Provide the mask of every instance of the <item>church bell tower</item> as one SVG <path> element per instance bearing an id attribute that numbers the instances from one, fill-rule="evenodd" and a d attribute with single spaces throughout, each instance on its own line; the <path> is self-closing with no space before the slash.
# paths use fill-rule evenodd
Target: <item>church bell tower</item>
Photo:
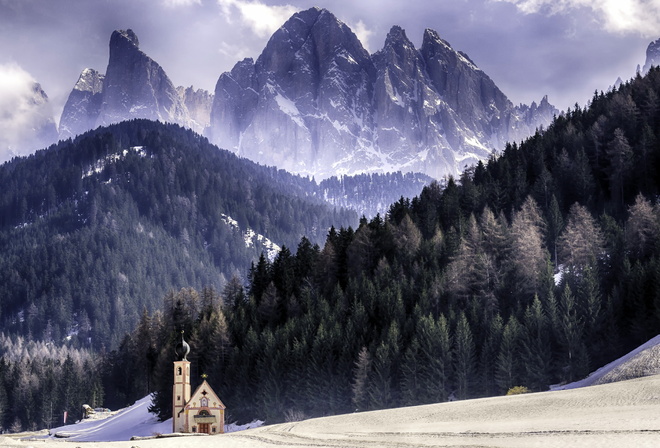
<path id="1" fill-rule="evenodd" d="M 186 426 L 184 408 L 191 398 L 190 363 L 186 358 L 190 351 L 190 347 L 183 337 L 183 331 L 181 331 L 181 343 L 177 345 L 175 350 L 177 359 L 174 363 L 173 405 L 172 407 L 173 413 L 173 432 L 186 432 Z"/>

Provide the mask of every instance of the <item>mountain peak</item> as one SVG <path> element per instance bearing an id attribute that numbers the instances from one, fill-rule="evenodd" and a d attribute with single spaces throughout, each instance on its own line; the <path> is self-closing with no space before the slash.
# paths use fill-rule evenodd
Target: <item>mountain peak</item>
<path id="1" fill-rule="evenodd" d="M 652 66 L 656 66 L 660 65 L 660 39 L 657 39 L 649 44 L 646 51 L 646 61 L 643 70 L 643 74 L 648 72 Z"/>
<path id="2" fill-rule="evenodd" d="M 125 30 L 116 30 L 112 33 L 111 38 L 111 44 L 118 39 L 124 39 L 131 43 L 136 47 L 139 47 L 139 41 L 137 35 L 130 29 Z"/>
<path id="3" fill-rule="evenodd" d="M 103 87 L 103 81 L 104 75 L 99 73 L 98 71 L 90 68 L 85 68 L 81 73 L 77 82 L 73 89 L 84 92 L 98 93 L 102 91 Z"/>
<path id="4" fill-rule="evenodd" d="M 452 47 L 448 42 L 441 38 L 439 34 L 433 29 L 428 28 L 424 30 L 423 41 L 422 47 L 432 43 L 439 43 L 453 51 Z"/>
<path id="5" fill-rule="evenodd" d="M 393 25 L 387 35 L 385 43 L 386 47 L 394 43 L 399 42 L 408 42 L 409 40 L 404 29 L 397 25 Z"/>

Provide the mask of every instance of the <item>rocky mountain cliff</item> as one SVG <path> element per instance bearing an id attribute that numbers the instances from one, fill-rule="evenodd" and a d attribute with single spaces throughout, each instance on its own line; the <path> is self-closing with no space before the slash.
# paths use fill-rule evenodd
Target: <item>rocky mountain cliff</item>
<path id="1" fill-rule="evenodd" d="M 210 113 L 211 97 L 207 92 L 175 87 L 161 66 L 139 49 L 139 41 L 137 36 L 131 29 L 112 32 L 109 47 L 109 61 L 105 76 L 92 69 L 84 69 L 70 95 L 64 108 L 60 122 L 59 132 L 60 138 L 67 138 L 96 127 L 135 118 L 143 118 L 165 122 L 177 123 L 201 133 L 208 124 L 208 117 Z"/>
<path id="2" fill-rule="evenodd" d="M 104 75 L 93 69 L 86 68 L 82 72 L 73 90 L 70 94 L 64 107 L 60 122 L 59 131 L 60 140 L 75 136 L 95 127 L 103 100 L 103 87 Z"/>
<path id="3" fill-rule="evenodd" d="M 514 106 L 487 75 L 465 54 L 455 50 L 434 31 L 426 30 L 421 48 L 417 50 L 401 27 L 394 26 L 388 34 L 383 49 L 370 56 L 349 27 L 325 9 L 313 8 L 295 14 L 273 35 L 257 60 L 245 59 L 219 77 L 214 94 L 191 88 L 175 88 L 161 67 L 140 50 L 138 38 L 132 30 L 116 31 L 111 36 L 109 64 L 105 76 L 89 68 L 83 71 L 64 109 L 60 125 L 60 138 L 66 138 L 95 127 L 134 118 L 144 118 L 176 123 L 207 135 L 213 143 L 255 161 L 319 179 L 368 172 L 421 172 L 436 178 L 449 174 L 458 175 L 464 167 L 489 156 L 493 150 L 502 150 L 507 141 L 520 141 L 551 121 L 558 112 L 544 97 L 539 104 Z"/>
<path id="4" fill-rule="evenodd" d="M 649 44 L 646 51 L 646 59 L 645 64 L 643 68 L 643 72 L 645 75 L 649 71 L 652 66 L 656 66 L 660 65 L 660 39 L 657 39 Z"/>
<path id="5" fill-rule="evenodd" d="M 350 28 L 325 9 L 313 8 L 294 14 L 271 38 L 257 61 L 247 59 L 240 62 L 229 72 L 221 75 L 216 86 L 210 126 L 206 132 L 212 141 L 243 156 L 295 172 L 324 178 L 336 174 L 351 174 L 360 172 L 417 171 L 436 177 L 459 173 L 464 166 L 486 157 L 494 150 L 503 148 L 507 141 L 518 141 L 530 135 L 539 127 L 547 125 L 558 111 L 545 98 L 538 104 L 514 106 L 486 74 L 464 54 L 456 51 L 434 31 L 426 30 L 421 49 L 417 50 L 400 27 L 393 27 L 386 39 L 384 48 L 370 56 Z"/>

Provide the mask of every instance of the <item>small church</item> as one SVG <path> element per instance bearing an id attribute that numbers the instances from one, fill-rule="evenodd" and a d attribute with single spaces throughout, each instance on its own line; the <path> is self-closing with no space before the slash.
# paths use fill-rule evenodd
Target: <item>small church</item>
<path id="1" fill-rule="evenodd" d="M 173 433 L 195 433 L 218 434 L 224 433 L 224 416 L 225 406 L 206 380 L 206 375 L 202 375 L 202 382 L 191 396 L 190 364 L 186 357 L 190 351 L 190 347 L 184 339 L 182 331 L 181 343 L 177 345 L 176 350 L 177 359 L 174 363 L 173 408 Z"/>

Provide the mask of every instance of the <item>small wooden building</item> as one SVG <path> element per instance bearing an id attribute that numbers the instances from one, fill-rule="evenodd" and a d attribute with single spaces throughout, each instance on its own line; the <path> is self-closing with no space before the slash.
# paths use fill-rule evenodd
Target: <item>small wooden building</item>
<path id="1" fill-rule="evenodd" d="M 206 375 L 202 375 L 203 381 L 191 395 L 190 368 L 190 362 L 186 358 L 189 353 L 190 348 L 183 338 L 183 333 L 181 343 L 176 349 L 178 360 L 174 362 L 173 409 L 173 432 L 219 434 L 224 433 L 224 416 L 225 406 L 206 380 Z"/>

